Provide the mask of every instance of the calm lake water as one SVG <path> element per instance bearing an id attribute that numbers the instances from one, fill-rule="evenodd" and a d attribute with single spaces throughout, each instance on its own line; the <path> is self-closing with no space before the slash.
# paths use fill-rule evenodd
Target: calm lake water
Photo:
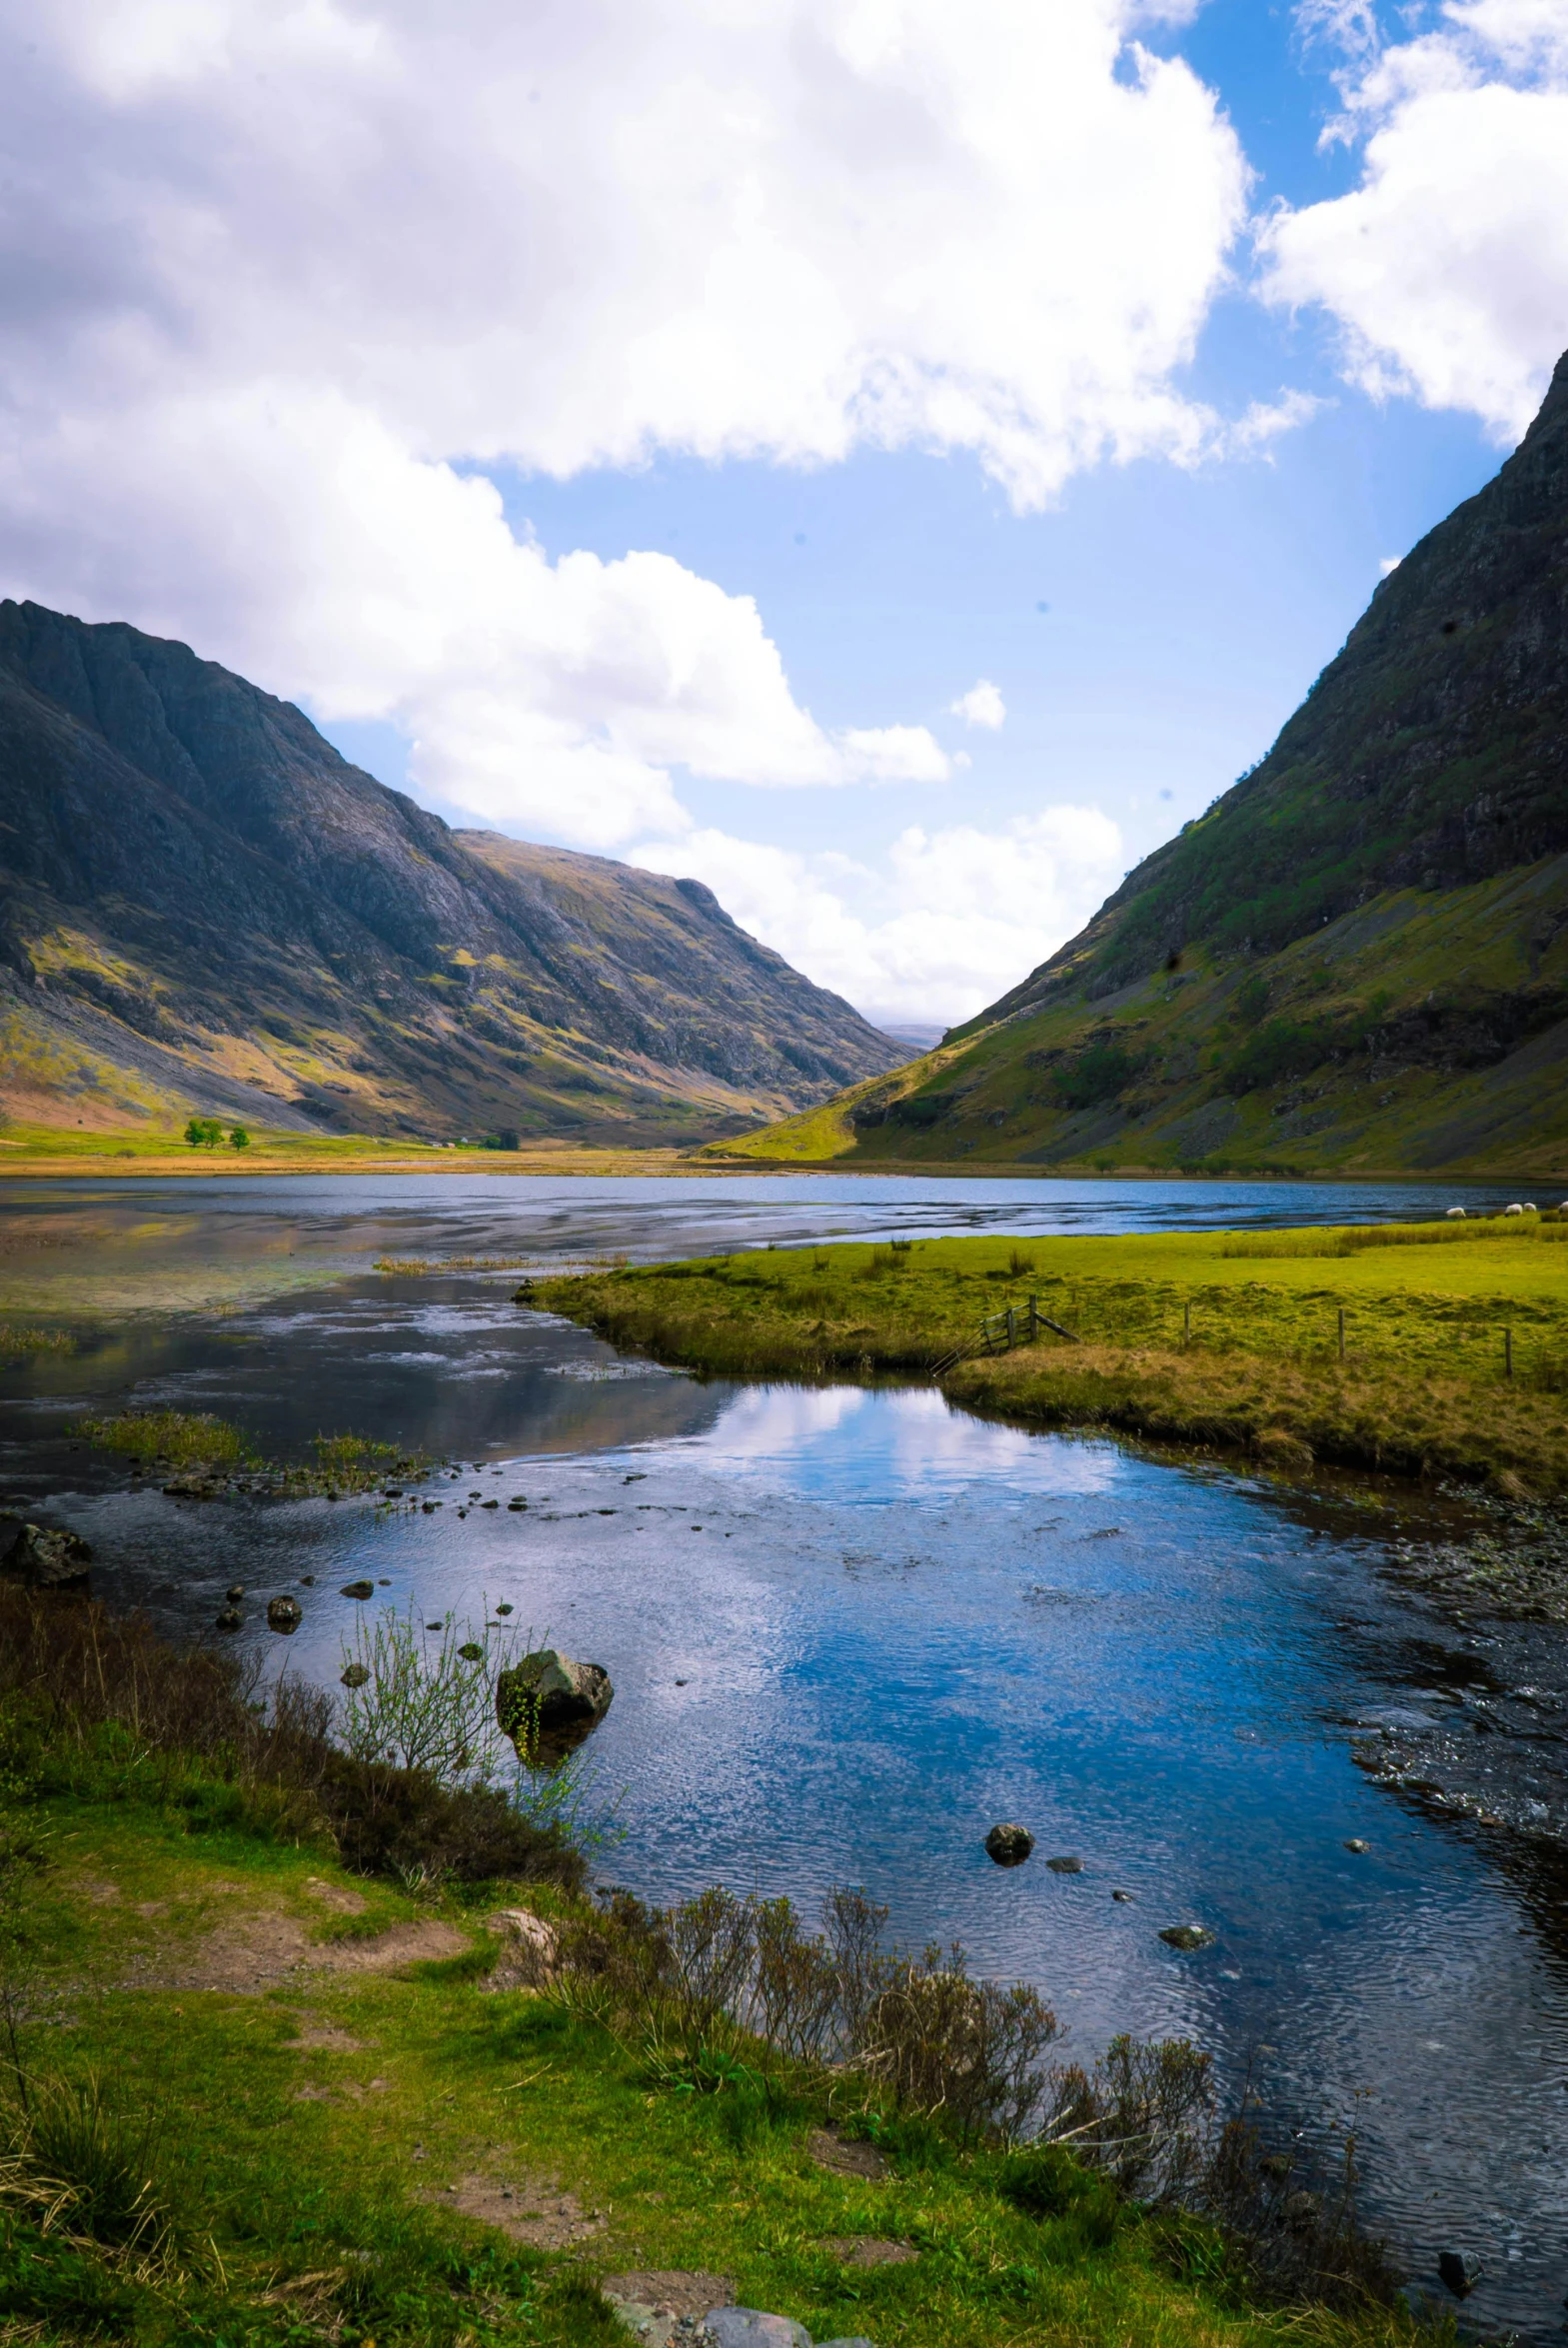
<path id="1" fill-rule="evenodd" d="M 1114 2030 L 1190 2034 L 1214 2051 L 1232 2093 L 1249 2074 L 1268 2130 L 1326 2150 L 1355 2128 L 1368 2209 L 1419 2284 L 1448 2245 L 1481 2254 L 1490 2272 L 1465 2312 L 1480 2327 L 1554 2337 L 1568 2280 L 1568 1889 L 1552 1848 L 1443 1818 L 1368 1779 L 1350 1755 L 1369 1728 L 1436 1721 L 1482 1727 L 1495 1650 L 1487 1625 L 1448 1626 L 1388 1572 L 1388 1513 L 1105 1442 L 1029 1433 L 950 1409 L 933 1390 L 707 1383 L 634 1360 L 509 1298 L 516 1274 L 375 1275 L 375 1255 L 502 1254 L 542 1262 L 939 1230 L 1082 1230 L 1359 1219 L 1504 1198 L 1472 1186 L 741 1178 L 622 1182 L 501 1176 L 0 1185 L 0 1271 L 41 1310 L 142 1304 L 174 1278 L 191 1312 L 106 1314 L 77 1349 L 0 1377 L 0 1482 L 93 1540 L 97 1592 L 183 1631 L 208 1626 L 230 1580 L 250 1589 L 244 1638 L 330 1684 L 357 1609 L 337 1585 L 365 1574 L 422 1617 L 510 1602 L 515 1621 L 611 1669 L 617 1700 L 590 1750 L 627 1834 L 606 1871 L 659 1899 L 720 1879 L 814 1904 L 832 1882 L 864 1883 L 908 1941 L 962 1938 L 980 1969 L 1041 1984 L 1086 2057 Z M 323 1501 L 192 1503 L 142 1489 L 72 1436 L 83 1411 L 155 1405 L 218 1411 L 285 1453 L 320 1431 L 373 1432 L 463 1463 L 434 1515 Z M 998 1872 L 979 1846 L 996 1818 L 1021 1818 L 1039 1839 L 1029 1866 Z M 267 1594 L 296 1589 L 306 1623 L 287 1643 L 260 1626 Z M 1196 1918 L 1218 1935 L 1209 1950 L 1177 1955 L 1157 1931 Z M 460 1507 L 470 1492 L 529 1498 L 527 1513 Z M 1071 1852 L 1084 1870 L 1057 1876 L 1043 1860 Z"/>

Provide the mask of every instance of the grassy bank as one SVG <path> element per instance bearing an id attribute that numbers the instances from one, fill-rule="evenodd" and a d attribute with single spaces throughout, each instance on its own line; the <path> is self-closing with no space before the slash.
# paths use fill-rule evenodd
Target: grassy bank
<path id="1" fill-rule="evenodd" d="M 250 1127 L 248 1147 L 190 1147 L 179 1128 L 57 1128 L 12 1121 L 0 1123 L 0 1176 L 39 1178 L 62 1176 L 207 1176 L 334 1173 L 593 1174 L 615 1175 L 713 1172 L 713 1166 L 681 1147 L 613 1148 L 537 1140 L 516 1151 L 356 1135 L 304 1134 L 290 1130 Z"/>
<path id="2" fill-rule="evenodd" d="M 1406 2317 L 1380 2300 L 1375 2260 L 1310 2289 L 1155 2191 L 1148 2166 L 1128 2172 L 1122 2106 L 1101 2109 L 1102 2165 L 1008 2151 L 990 2131 L 923 2120 L 886 2072 L 836 2077 L 721 2026 L 715 1956 L 740 1905 L 705 1909 L 674 1972 L 653 1921 L 624 1902 L 609 1915 L 586 1900 L 557 1837 L 514 1848 L 449 1841 L 441 1866 L 363 1846 L 351 1871 L 342 1805 L 322 1800 L 320 1720 L 237 1715 L 232 1664 L 178 1657 L 82 1600 L 40 1602 L 11 1591 L 0 1607 L 0 2330 L 42 2348 L 97 2339 L 211 2348 L 500 2348 L 626 2339 L 599 2289 L 605 2278 L 685 2275 L 691 2291 L 792 2314 L 821 2339 L 858 2332 L 882 2347 L 1250 2348 L 1285 2339 L 1366 2348 L 1413 2337 Z M 559 1976 L 521 1987 L 501 1909 L 520 1903 L 556 1923 Z M 772 1947 L 792 1947 L 794 2027 L 818 2008 L 816 1959 L 777 1933 Z M 973 1997 L 943 1971 L 933 1977 L 944 2011 Z M 1158 2069 L 1166 2084 L 1198 2075 L 1190 2059 Z M 1274 2251 L 1304 2239 L 1298 2223 L 1273 2228 Z M 1259 2189 L 1289 2207 L 1265 2157 Z"/>
<path id="3" fill-rule="evenodd" d="M 943 1239 L 777 1250 L 531 1283 L 533 1299 L 666 1359 L 718 1374 L 807 1376 L 939 1373 L 954 1398 L 1059 1426 L 1100 1427 L 1276 1457 L 1485 1482 L 1512 1494 L 1568 1492 L 1568 1217 L 1532 1217 L 1334 1230 L 1006 1239 Z M 1025 1323 L 1030 1300 L 1063 1330 L 1003 1352 L 976 1354 L 982 1318 L 1013 1308 Z"/>

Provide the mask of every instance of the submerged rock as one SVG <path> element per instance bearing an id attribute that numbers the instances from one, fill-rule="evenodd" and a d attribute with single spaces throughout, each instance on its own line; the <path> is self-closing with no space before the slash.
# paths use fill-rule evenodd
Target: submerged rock
<path id="1" fill-rule="evenodd" d="M 526 1761 L 542 1745 L 548 1750 L 565 1747 L 584 1738 L 608 1712 L 615 1692 L 610 1676 L 603 1667 L 547 1649 L 530 1652 L 497 1677 L 496 1718 Z"/>
<path id="2" fill-rule="evenodd" d="M 340 1594 L 358 1600 L 367 1600 L 374 1595 L 375 1583 L 368 1579 L 360 1579 L 341 1586 Z"/>
<path id="3" fill-rule="evenodd" d="M 352 1690 L 365 1685 L 370 1681 L 371 1673 L 366 1665 L 355 1662 L 348 1664 L 340 1675 L 340 1683 Z"/>
<path id="4" fill-rule="evenodd" d="M 0 1517 L 0 1572 L 21 1579 L 33 1588 L 63 1587 L 86 1580 L 93 1553 L 87 1542 L 71 1532 L 43 1527 L 12 1517 Z"/>
<path id="5" fill-rule="evenodd" d="M 267 1619 L 269 1627 L 276 1632 L 290 1635 L 298 1628 L 303 1619 L 303 1611 L 298 1600 L 286 1594 L 273 1597 L 267 1605 Z"/>
<path id="6" fill-rule="evenodd" d="M 1004 1867 L 1016 1866 L 1027 1860 L 1034 1848 L 1034 1837 L 1025 1827 L 1013 1821 L 994 1824 L 985 1837 L 984 1847 L 995 1864 Z"/>
<path id="7" fill-rule="evenodd" d="M 1158 1936 L 1163 1942 L 1179 1950 L 1186 1951 L 1198 1950 L 1213 1944 L 1216 1935 L 1211 1931 L 1195 1922 L 1163 1928 Z"/>
<path id="8" fill-rule="evenodd" d="M 224 1632 L 238 1631 L 242 1624 L 242 1617 L 237 1607 L 231 1605 L 222 1609 L 215 1618 L 215 1627 Z"/>
<path id="9" fill-rule="evenodd" d="M 1045 1863 L 1048 1869 L 1059 1874 L 1077 1874 L 1083 1872 L 1083 1860 L 1077 1855 L 1068 1854 L 1049 1857 Z"/>
<path id="10" fill-rule="evenodd" d="M 1469 2295 L 1483 2275 L 1484 2269 L 1480 2261 L 1471 2254 L 1454 2250 L 1445 2250 L 1438 2256 L 1437 2269 L 1440 2278 L 1449 2291 L 1461 2299 Z"/>

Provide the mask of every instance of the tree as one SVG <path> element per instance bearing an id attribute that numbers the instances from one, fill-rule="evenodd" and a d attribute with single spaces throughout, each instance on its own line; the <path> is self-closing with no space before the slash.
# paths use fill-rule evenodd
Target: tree
<path id="1" fill-rule="evenodd" d="M 250 1147 L 250 1137 L 246 1128 L 242 1125 L 236 1125 L 232 1130 L 230 1137 L 231 1147 L 236 1151 L 244 1151 Z"/>
<path id="2" fill-rule="evenodd" d="M 223 1130 L 218 1121 L 193 1116 L 185 1129 L 184 1138 L 190 1148 L 216 1149 L 223 1140 Z"/>

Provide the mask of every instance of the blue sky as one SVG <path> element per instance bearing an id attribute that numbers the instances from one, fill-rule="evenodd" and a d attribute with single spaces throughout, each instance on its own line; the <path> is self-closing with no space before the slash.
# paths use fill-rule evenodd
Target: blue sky
<path id="1" fill-rule="evenodd" d="M 1127 869 L 1259 758 L 1395 558 L 1497 469 L 1568 339 L 1568 0 L 1458 0 L 1379 10 L 1368 0 L 980 0 L 961 13 L 928 0 L 586 1 L 572 13 L 469 0 L 435 18 L 412 0 L 128 0 L 119 12 L 22 2 L 10 10 L 11 285 L 0 457 L 3 588 L 179 636 L 307 706 L 342 750 L 446 815 L 705 878 L 743 923 L 878 1020 L 938 1024 L 971 1014 L 1076 929 Z"/>

